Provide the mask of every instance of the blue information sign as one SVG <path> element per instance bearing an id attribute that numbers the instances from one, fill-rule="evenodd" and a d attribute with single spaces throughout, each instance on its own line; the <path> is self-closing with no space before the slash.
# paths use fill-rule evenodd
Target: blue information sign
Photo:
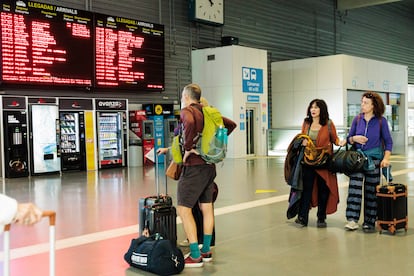
<path id="1" fill-rule="evenodd" d="M 252 93 L 263 93 L 263 69 L 244 67 L 242 67 L 242 86 L 243 92 Z"/>
<path id="2" fill-rule="evenodd" d="M 247 95 L 247 102 L 256 103 L 258 103 L 260 101 L 260 97 L 257 95 Z"/>

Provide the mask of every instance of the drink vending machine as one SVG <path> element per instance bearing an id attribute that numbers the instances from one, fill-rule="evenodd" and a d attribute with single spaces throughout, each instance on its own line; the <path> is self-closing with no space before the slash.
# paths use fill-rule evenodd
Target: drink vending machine
<path id="1" fill-rule="evenodd" d="M 30 171 L 32 175 L 48 174 L 53 173 L 60 173 L 61 169 L 60 152 L 60 147 L 59 143 L 60 139 L 59 116 L 59 110 L 56 98 L 32 98 L 28 97 L 29 109 L 29 130 L 30 152 Z"/>
<path id="2" fill-rule="evenodd" d="M 74 170 L 78 170 L 82 171 L 86 170 L 86 156 L 85 133 L 85 117 L 84 119 L 85 110 L 93 110 L 93 104 L 92 99 L 71 99 L 59 98 L 60 140 L 61 162 L 62 171 Z"/>
<path id="3" fill-rule="evenodd" d="M 97 124 L 98 152 L 98 169 L 106 168 L 127 166 L 127 145 L 128 141 L 127 136 L 128 129 L 127 128 L 127 100 L 109 99 L 95 99 L 95 104 Z"/>
<path id="4" fill-rule="evenodd" d="M 2 96 L 3 121 L 3 125 L 2 129 L 4 130 L 3 138 L 4 152 L 4 158 L 3 175 L 8 178 L 21 177 L 25 177 L 29 175 L 28 160 L 27 110 L 26 97 L 12 97 Z"/>

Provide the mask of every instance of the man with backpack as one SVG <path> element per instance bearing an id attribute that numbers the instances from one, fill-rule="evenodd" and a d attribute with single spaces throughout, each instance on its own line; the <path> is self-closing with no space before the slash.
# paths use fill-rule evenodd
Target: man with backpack
<path id="1" fill-rule="evenodd" d="M 212 261 L 212 255 L 210 248 L 214 223 L 213 198 L 213 190 L 214 180 L 216 176 L 216 169 L 214 163 L 207 163 L 201 156 L 197 150 L 197 145 L 204 127 L 204 122 L 203 107 L 200 103 L 201 89 L 197 84 L 190 84 L 185 86 L 182 92 L 180 119 L 182 125 L 183 163 L 183 170 L 177 186 L 177 210 L 183 224 L 184 230 L 189 241 L 190 249 L 190 253 L 185 259 L 185 267 L 202 267 L 204 262 L 208 262 Z M 198 202 L 203 215 L 203 247 L 199 250 L 197 235 L 197 229 L 192 210 L 193 206 Z M 223 118 L 223 123 L 229 134 L 235 129 L 236 123 L 226 118 Z"/>

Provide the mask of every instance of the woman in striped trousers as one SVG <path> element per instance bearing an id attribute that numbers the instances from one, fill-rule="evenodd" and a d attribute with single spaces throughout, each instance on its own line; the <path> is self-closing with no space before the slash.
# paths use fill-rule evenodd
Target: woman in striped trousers
<path id="1" fill-rule="evenodd" d="M 361 106 L 361 113 L 354 118 L 347 139 L 350 144 L 356 149 L 362 150 L 374 163 L 375 167 L 364 170 L 364 172 L 354 173 L 350 175 L 346 214 L 347 222 L 345 226 L 347 230 L 355 230 L 359 228 L 358 222 L 360 218 L 362 199 L 364 202 L 363 211 L 364 215 L 363 224 L 363 232 L 374 232 L 377 213 L 376 192 L 376 186 L 380 181 L 380 168 L 387 167 L 390 165 L 389 159 L 391 155 L 393 143 L 386 118 L 382 116 L 385 111 L 385 105 L 380 95 L 373 92 L 367 92 L 362 95 Z"/>

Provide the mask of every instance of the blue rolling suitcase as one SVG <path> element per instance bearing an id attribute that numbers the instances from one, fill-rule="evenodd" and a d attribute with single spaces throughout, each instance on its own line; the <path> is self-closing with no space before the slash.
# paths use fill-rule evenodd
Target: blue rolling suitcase
<path id="1" fill-rule="evenodd" d="M 160 233 L 165 238 L 171 241 L 174 246 L 177 244 L 177 224 L 176 220 L 177 218 L 176 209 L 173 205 L 173 200 L 167 193 L 167 179 L 165 176 L 165 194 L 161 194 L 159 190 L 159 167 L 158 160 L 155 161 L 155 178 L 157 190 L 157 195 L 154 195 L 139 199 L 139 228 L 141 235 L 146 234 L 153 235 L 151 234 Z M 166 169 L 166 162 L 164 165 Z"/>

